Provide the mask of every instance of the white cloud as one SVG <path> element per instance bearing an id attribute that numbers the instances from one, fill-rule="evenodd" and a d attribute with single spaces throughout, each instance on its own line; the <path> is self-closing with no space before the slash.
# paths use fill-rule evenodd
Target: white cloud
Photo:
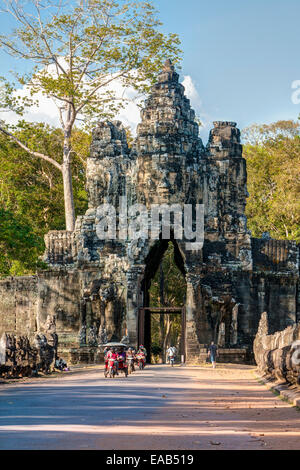
<path id="1" fill-rule="evenodd" d="M 117 97 L 126 99 L 126 103 L 124 107 L 115 118 L 121 121 L 125 125 L 130 127 L 134 132 L 137 125 L 140 121 L 140 111 L 138 104 L 141 100 L 141 99 L 137 92 L 132 88 L 125 88 L 120 81 L 116 80 L 110 84 L 109 89 L 110 91 L 114 91 Z M 58 114 L 58 110 L 54 101 L 48 98 L 40 92 L 33 96 L 33 99 L 38 103 L 28 109 L 22 118 L 30 122 L 44 122 L 54 126 L 59 127 L 60 123 Z M 0 112 L 0 119 L 1 119 L 10 124 L 16 124 L 20 118 L 16 113 L 11 111 L 7 112 Z M 26 86 L 21 89 L 16 90 L 16 95 L 23 97 L 30 97 L 29 89 Z"/>
<path id="2" fill-rule="evenodd" d="M 119 80 L 115 80 L 109 84 L 109 89 L 114 92 L 117 97 L 122 97 L 128 100 L 124 108 L 120 110 L 116 118 L 122 122 L 125 126 L 129 126 L 134 134 L 136 133 L 136 127 L 140 120 L 140 109 L 138 105 L 143 100 L 134 89 L 129 87 L 125 88 Z M 41 93 L 34 95 L 34 100 L 37 101 L 37 105 L 30 108 L 23 117 L 26 120 L 32 122 L 44 122 L 54 126 L 60 126 L 57 108 L 54 102 L 50 99 L 46 97 Z M 205 129 L 209 121 L 203 110 L 202 101 L 191 76 L 187 75 L 183 79 L 182 83 L 185 88 L 185 95 L 190 99 L 191 105 L 200 119 Z M 12 112 L 1 112 L 0 118 L 11 124 L 16 124 L 21 117 Z M 30 96 L 28 88 L 26 86 L 21 89 L 17 90 L 17 94 L 23 96 Z"/>
<path id="3" fill-rule="evenodd" d="M 201 111 L 202 106 L 202 102 L 200 96 L 192 79 L 191 76 L 187 75 L 188 76 L 184 76 L 184 81 L 183 79 L 182 84 L 185 88 L 185 95 L 186 95 L 188 99 L 190 99 L 192 107 L 193 107 L 197 114 Z"/>
<path id="4" fill-rule="evenodd" d="M 204 111 L 202 101 L 195 84 L 191 76 L 187 75 L 188 76 L 184 76 L 182 83 L 185 88 L 185 94 L 190 100 L 192 108 L 195 110 L 197 116 L 200 120 L 202 124 L 200 128 L 200 136 L 206 141 L 208 137 L 209 131 L 213 126 L 211 117 Z"/>
<path id="5" fill-rule="evenodd" d="M 58 126 L 60 125 L 56 106 L 54 102 L 46 97 L 40 92 L 35 95 L 33 99 L 37 102 L 37 105 L 30 107 L 28 112 L 26 112 L 22 118 L 23 119 L 30 122 L 44 122 L 54 126 Z M 10 110 L 9 112 L 0 112 L 0 119 L 2 119 L 6 122 L 10 124 L 16 124 L 20 120 L 20 116 Z M 28 89 L 26 86 L 16 91 L 16 95 L 23 97 L 31 97 Z"/>
<path id="6" fill-rule="evenodd" d="M 108 87 L 104 88 L 104 93 L 106 90 L 112 91 L 117 98 L 122 98 L 125 100 L 124 107 L 120 110 L 115 118 L 116 120 L 120 120 L 125 126 L 130 126 L 131 130 L 134 135 L 136 134 L 136 129 L 137 125 L 140 121 L 140 109 L 138 105 L 143 101 L 143 97 L 132 87 L 125 87 L 120 80 L 116 79 L 110 83 Z"/>

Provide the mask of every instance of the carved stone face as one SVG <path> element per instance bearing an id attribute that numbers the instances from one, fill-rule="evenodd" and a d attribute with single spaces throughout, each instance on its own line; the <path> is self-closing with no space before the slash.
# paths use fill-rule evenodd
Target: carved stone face
<path id="1" fill-rule="evenodd" d="M 154 156 L 150 157 L 144 157 L 139 160 L 138 183 L 139 191 L 144 194 L 146 203 L 153 204 L 173 203 L 177 201 L 179 195 L 182 191 L 179 182 L 183 180 L 181 174 L 182 170 L 177 161 L 174 161 L 174 157 L 165 155 L 159 156 Z"/>
<path id="2" fill-rule="evenodd" d="M 54 328 L 55 330 L 56 323 L 56 319 L 54 315 L 48 315 L 46 321 L 45 326 L 46 330 L 50 330 Z"/>

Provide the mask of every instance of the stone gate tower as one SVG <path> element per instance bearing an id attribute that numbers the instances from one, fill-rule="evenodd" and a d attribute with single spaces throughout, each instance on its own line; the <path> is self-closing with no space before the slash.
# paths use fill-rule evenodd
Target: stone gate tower
<path id="1" fill-rule="evenodd" d="M 194 112 L 184 94 L 184 88 L 178 81 L 179 77 L 170 61 L 166 62 L 145 104 L 137 130 L 137 137 L 131 149 L 128 148 L 125 131 L 120 122 L 100 122 L 94 130 L 90 156 L 87 163 L 86 185 L 90 205 L 85 215 L 78 217 L 74 232 L 52 231 L 46 237 L 46 259 L 50 269 L 22 282 L 30 282 L 31 305 L 25 316 L 36 319 L 36 323 L 41 329 L 48 314 L 56 315 L 57 330 L 61 347 L 72 355 L 88 342 L 84 328 L 93 336 L 106 334 L 108 339 L 118 340 L 127 335 L 131 344 L 137 344 L 141 311 L 149 302 L 148 290 L 168 244 L 159 233 L 156 240 L 148 238 L 133 239 L 119 230 L 125 220 L 134 223 L 136 214 L 130 212 L 133 205 L 142 204 L 150 215 L 153 204 L 188 205 L 202 204 L 204 208 L 204 224 L 203 245 L 198 249 L 187 249 L 187 239 L 177 239 L 171 226 L 170 239 L 174 243 L 175 260 L 186 280 L 186 297 L 185 354 L 187 360 L 201 356 L 201 348 L 212 340 L 218 341 L 221 347 L 231 349 L 251 348 L 261 314 L 266 309 L 269 313 L 271 329 L 282 329 L 299 319 L 299 247 L 292 241 L 251 238 L 244 212 L 247 198 L 247 184 L 246 162 L 242 155 L 239 130 L 233 122 L 215 122 L 206 148 L 200 139 Z M 103 221 L 103 213 L 98 208 L 108 203 L 115 208 L 116 239 L 102 239 L 96 229 Z M 0 291 L 14 290 L 16 296 L 20 296 L 17 277 L 8 285 L 0 284 Z"/>

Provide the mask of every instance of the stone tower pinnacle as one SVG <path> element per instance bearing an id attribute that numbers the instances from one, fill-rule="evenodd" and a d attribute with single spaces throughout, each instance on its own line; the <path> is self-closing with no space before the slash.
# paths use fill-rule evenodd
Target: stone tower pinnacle
<path id="1" fill-rule="evenodd" d="M 171 82 L 178 83 L 179 79 L 179 75 L 180 74 L 176 73 L 175 68 L 170 59 L 167 59 L 163 67 L 162 71 L 158 74 L 157 85 L 161 83 Z"/>
<path id="2" fill-rule="evenodd" d="M 141 114 L 142 120 L 137 129 L 136 151 L 138 156 L 138 182 L 139 194 L 144 196 L 144 202 L 148 204 L 160 202 L 175 203 L 182 191 L 186 194 L 190 194 L 189 183 L 192 173 L 195 169 L 200 159 L 200 155 L 203 148 L 202 142 L 198 135 L 199 133 L 198 125 L 195 121 L 195 111 L 191 108 L 189 99 L 184 95 L 184 87 L 179 82 L 179 75 L 171 61 L 167 59 L 161 72 L 159 73 L 157 83 L 152 87 L 149 98 L 145 101 L 145 107 Z"/>

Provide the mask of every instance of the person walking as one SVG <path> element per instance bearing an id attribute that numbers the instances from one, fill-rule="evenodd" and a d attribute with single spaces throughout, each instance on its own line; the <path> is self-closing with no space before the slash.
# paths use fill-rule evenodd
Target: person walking
<path id="1" fill-rule="evenodd" d="M 177 352 L 175 347 L 173 346 L 172 346 L 167 349 L 167 354 L 170 365 L 173 366 L 174 364 L 176 353 Z"/>
<path id="2" fill-rule="evenodd" d="M 208 357 L 210 360 L 212 364 L 213 370 L 216 366 L 216 359 L 218 356 L 218 349 L 217 345 L 214 344 L 214 341 L 211 341 L 211 343 L 208 349 Z"/>

